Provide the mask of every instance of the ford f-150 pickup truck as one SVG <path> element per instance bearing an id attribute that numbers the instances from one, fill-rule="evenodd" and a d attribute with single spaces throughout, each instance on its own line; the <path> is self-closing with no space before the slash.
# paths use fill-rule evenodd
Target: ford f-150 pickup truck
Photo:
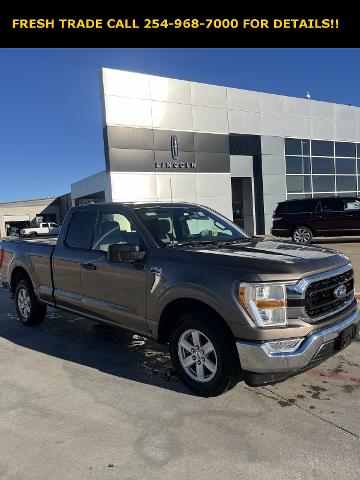
<path id="1" fill-rule="evenodd" d="M 348 257 L 336 251 L 313 246 L 298 245 L 292 242 L 252 237 L 224 217 L 208 208 L 188 203 L 104 203 L 71 208 L 61 228 L 58 240 L 2 239 L 0 246 L 0 275 L 3 286 L 9 289 L 15 300 L 18 316 L 24 325 L 37 325 L 45 319 L 47 305 L 119 326 L 169 345 L 171 358 L 176 372 L 186 385 L 199 394 L 205 396 L 219 395 L 233 386 L 240 379 L 253 386 L 275 383 L 314 366 L 349 345 L 359 334 L 359 314 L 354 296 L 353 269 Z"/>

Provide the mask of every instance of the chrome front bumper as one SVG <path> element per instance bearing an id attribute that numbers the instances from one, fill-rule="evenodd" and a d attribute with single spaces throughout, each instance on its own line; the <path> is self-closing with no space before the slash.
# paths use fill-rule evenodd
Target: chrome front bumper
<path id="1" fill-rule="evenodd" d="M 305 339 L 297 350 L 291 353 L 270 353 L 264 343 L 244 340 L 238 340 L 236 343 L 242 369 L 249 372 L 264 373 L 287 372 L 305 369 L 311 362 L 317 354 L 323 345 L 338 337 L 341 331 L 353 324 L 357 326 L 357 339 L 359 339 L 360 310 L 357 310 L 347 318 L 339 323 L 327 328 L 322 329 L 307 337 Z"/>

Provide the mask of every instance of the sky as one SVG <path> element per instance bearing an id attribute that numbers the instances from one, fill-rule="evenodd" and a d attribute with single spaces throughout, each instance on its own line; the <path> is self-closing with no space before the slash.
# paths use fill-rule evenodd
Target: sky
<path id="1" fill-rule="evenodd" d="M 44 49 L 0 49 L 0 202 L 57 196 L 70 191 L 71 183 L 104 169 L 104 159 L 102 129 L 102 115 L 99 76 L 101 67 L 115 68 L 150 74 L 299 97 L 303 98 L 308 90 L 312 99 L 336 102 L 360 106 L 360 49 L 134 49 Z"/>

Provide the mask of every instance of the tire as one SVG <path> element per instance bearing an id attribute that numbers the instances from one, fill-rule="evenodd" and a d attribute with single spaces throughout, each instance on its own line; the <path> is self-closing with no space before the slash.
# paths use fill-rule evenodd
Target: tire
<path id="1" fill-rule="evenodd" d="M 30 238 L 34 238 L 37 237 L 37 233 L 35 232 L 31 232 L 29 236 Z"/>
<path id="2" fill-rule="evenodd" d="M 310 244 L 312 240 L 313 236 L 312 231 L 307 227 L 303 226 L 299 226 L 294 229 L 294 230 L 292 234 L 292 239 L 295 243 L 302 244 Z"/>
<path id="3" fill-rule="evenodd" d="M 197 394 L 206 397 L 217 396 L 234 387 L 240 378 L 241 369 L 234 339 L 216 318 L 212 318 L 202 312 L 195 312 L 182 315 L 171 332 L 170 343 L 170 353 L 173 365 L 178 375 L 184 383 L 188 387 Z M 200 348 L 208 344 L 208 354 Z M 200 340 L 199 345 L 195 345 L 196 339 Z M 186 349 L 181 345 L 187 345 Z M 185 367 L 188 362 L 189 366 Z"/>
<path id="4" fill-rule="evenodd" d="M 20 320 L 24 325 L 31 326 L 37 325 L 41 323 L 45 318 L 47 309 L 45 305 L 40 303 L 37 299 L 34 292 L 31 282 L 26 279 L 22 279 L 17 285 L 15 291 L 15 299 L 16 309 L 18 316 Z"/>

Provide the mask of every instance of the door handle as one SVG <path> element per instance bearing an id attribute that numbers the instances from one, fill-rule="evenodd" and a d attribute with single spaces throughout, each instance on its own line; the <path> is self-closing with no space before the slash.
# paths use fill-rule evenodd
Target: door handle
<path id="1" fill-rule="evenodd" d="M 86 263 L 80 263 L 80 265 L 83 269 L 88 270 L 96 270 L 96 266 L 94 264 L 85 262 Z"/>

